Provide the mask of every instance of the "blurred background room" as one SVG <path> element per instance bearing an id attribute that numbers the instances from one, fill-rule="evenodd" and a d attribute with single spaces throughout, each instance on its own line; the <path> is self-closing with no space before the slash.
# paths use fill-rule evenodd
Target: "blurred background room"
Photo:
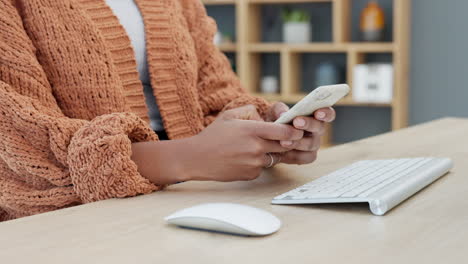
<path id="1" fill-rule="evenodd" d="M 468 56 L 464 49 L 468 46 L 467 25 L 463 15 L 468 9 L 468 1 L 463 0 L 237 0 L 203 0 L 209 15 L 216 20 L 219 28 L 214 41 L 225 54 L 247 90 L 251 93 L 273 101 L 281 101 L 292 105 L 317 86 L 338 83 L 349 83 L 353 92 L 336 105 L 337 118 L 325 139 L 325 145 L 333 145 L 352 141 L 435 119 L 450 116 L 468 117 L 468 90 L 464 79 L 468 74 Z"/>

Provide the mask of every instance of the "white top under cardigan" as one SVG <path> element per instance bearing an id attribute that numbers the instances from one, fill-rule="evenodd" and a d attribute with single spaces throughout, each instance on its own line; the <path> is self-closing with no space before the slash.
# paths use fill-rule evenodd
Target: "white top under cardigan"
<path id="1" fill-rule="evenodd" d="M 161 116 L 157 104 L 156 99 L 153 94 L 153 90 L 151 85 L 146 53 L 146 49 L 144 25 L 142 16 L 134 0 L 106 0 L 106 2 L 110 7 L 118 18 L 120 22 L 125 29 L 131 41 L 135 55 L 139 77 L 142 83 L 146 102 L 148 108 L 151 128 L 156 131 L 163 131 L 164 128 Z"/>

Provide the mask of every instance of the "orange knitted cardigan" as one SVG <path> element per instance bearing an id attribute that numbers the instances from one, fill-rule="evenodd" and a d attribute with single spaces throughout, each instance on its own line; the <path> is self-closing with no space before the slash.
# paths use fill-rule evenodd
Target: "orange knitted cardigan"
<path id="1" fill-rule="evenodd" d="M 131 160 L 131 142 L 158 140 L 157 136 L 150 128 L 143 94 L 130 41 L 124 29 L 103 0 L 0 0 L 0 221 L 16 218 L 103 199 L 125 197 L 148 193 L 160 189 L 138 173 L 136 164 Z M 142 14 L 145 25 L 148 59 L 151 81 L 166 131 L 172 140 L 196 135 L 222 111 L 248 104 L 255 104 L 261 114 L 269 107 L 265 101 L 247 95 L 232 71 L 228 61 L 211 42 L 217 28 L 199 0 L 136 0 Z"/>

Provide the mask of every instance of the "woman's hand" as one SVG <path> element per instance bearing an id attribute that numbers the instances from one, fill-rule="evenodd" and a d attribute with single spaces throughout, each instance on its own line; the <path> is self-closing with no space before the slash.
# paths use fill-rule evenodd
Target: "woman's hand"
<path id="1" fill-rule="evenodd" d="M 291 124 L 296 128 L 304 131 L 304 137 L 296 141 L 281 141 L 280 144 L 284 147 L 288 147 L 294 149 L 283 154 L 281 160 L 282 162 L 292 164 L 306 164 L 315 161 L 317 156 L 317 152 L 320 147 L 320 140 L 325 131 L 325 123 L 331 122 L 335 119 L 336 113 L 332 107 L 320 109 L 314 112 L 313 116 L 306 116 L 296 117 Z M 281 114 L 289 110 L 289 108 L 286 104 L 279 102 L 280 103 L 275 103 L 267 114 L 267 120 L 272 122 L 279 118 Z"/>
<path id="2" fill-rule="evenodd" d="M 303 130 L 295 128 L 289 125 L 276 124 L 262 121 L 254 106 L 244 106 L 223 113 L 209 126 L 197 135 L 187 139 L 156 142 L 133 143 L 132 147 L 133 153 L 132 158 L 136 163 L 141 174 L 157 184 L 166 184 L 180 181 L 195 180 L 230 181 L 251 180 L 259 176 L 263 168 L 268 167 L 272 161 L 268 153 L 281 153 L 291 150 L 295 145 L 287 146 L 279 142 L 295 142 L 303 138 Z M 273 160 L 279 160 L 279 154 L 273 154 Z"/>

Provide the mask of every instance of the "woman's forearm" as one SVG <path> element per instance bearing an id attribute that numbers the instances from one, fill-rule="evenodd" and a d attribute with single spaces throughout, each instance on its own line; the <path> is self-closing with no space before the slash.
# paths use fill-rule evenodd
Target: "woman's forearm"
<path id="1" fill-rule="evenodd" d="M 186 154 L 186 150 L 183 145 L 187 145 L 188 138 L 182 140 L 161 141 L 153 142 L 140 142 L 132 144 L 132 155 L 131 157 L 138 167 L 139 174 L 148 179 L 153 183 L 158 185 L 173 184 L 179 182 L 190 180 L 189 172 L 183 167 Z"/>

